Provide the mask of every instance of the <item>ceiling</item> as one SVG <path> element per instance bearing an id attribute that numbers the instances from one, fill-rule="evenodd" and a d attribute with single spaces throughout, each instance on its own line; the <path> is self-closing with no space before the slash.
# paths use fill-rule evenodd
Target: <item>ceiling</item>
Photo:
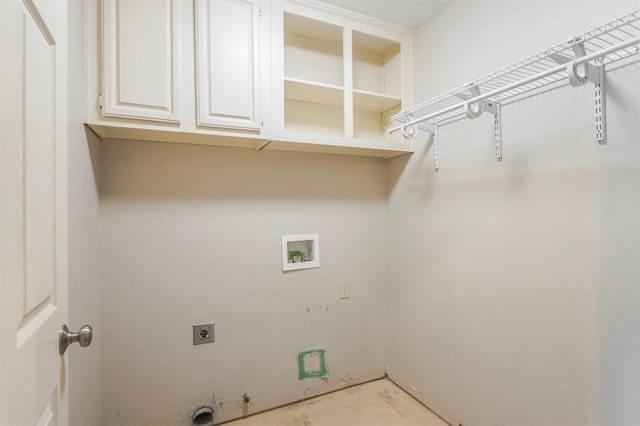
<path id="1" fill-rule="evenodd" d="M 414 29 L 418 27 L 439 10 L 451 1 L 449 0 L 324 0 L 325 2 L 380 19 Z"/>

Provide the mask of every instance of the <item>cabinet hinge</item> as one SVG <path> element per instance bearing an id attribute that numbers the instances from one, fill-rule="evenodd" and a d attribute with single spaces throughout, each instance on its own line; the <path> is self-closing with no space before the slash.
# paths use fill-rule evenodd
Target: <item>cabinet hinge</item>
<path id="1" fill-rule="evenodd" d="M 262 16 L 262 10 L 260 9 L 259 8 L 258 13 L 259 18 L 263 17 Z"/>
<path id="2" fill-rule="evenodd" d="M 103 106 L 103 97 L 104 96 L 100 95 L 98 97 L 98 104 L 101 109 Z"/>

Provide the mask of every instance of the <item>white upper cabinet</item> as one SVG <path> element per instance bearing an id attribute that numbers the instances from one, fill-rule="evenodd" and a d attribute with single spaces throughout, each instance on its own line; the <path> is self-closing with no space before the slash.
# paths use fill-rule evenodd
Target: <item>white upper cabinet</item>
<path id="1" fill-rule="evenodd" d="M 359 15 L 351 15 L 347 12 L 322 3 L 308 0 L 282 0 L 282 11 L 272 13 L 282 13 L 282 21 L 274 20 L 278 25 L 274 30 L 272 52 L 283 50 L 282 57 L 274 58 L 274 81 L 281 77 L 283 81 L 282 88 L 274 88 L 274 98 L 279 92 L 284 100 L 278 110 L 284 110 L 275 127 L 282 130 L 282 139 L 306 141 L 347 147 L 404 149 L 409 150 L 411 144 L 397 135 L 390 136 L 387 131 L 392 116 L 410 103 L 410 71 L 411 37 L 408 31 L 393 25 Z"/>
<path id="2" fill-rule="evenodd" d="M 225 127 L 240 129 L 260 129 L 259 94 L 259 6 L 255 0 L 197 0 L 195 12 L 196 29 L 197 113 L 197 126 Z"/>
<path id="3" fill-rule="evenodd" d="M 412 152 L 412 142 L 403 139 L 401 134 L 388 135 L 390 117 L 401 108 L 410 106 L 411 31 L 407 29 L 314 0 L 85 0 L 87 7 L 87 125 L 103 139 L 114 138 L 238 147 L 260 150 L 291 150 L 373 156 L 387 158 Z"/>
<path id="4" fill-rule="evenodd" d="M 104 80 L 103 107 L 103 115 L 110 116 L 169 122 L 179 122 L 179 25 L 176 0 L 103 0 L 103 76 Z"/>

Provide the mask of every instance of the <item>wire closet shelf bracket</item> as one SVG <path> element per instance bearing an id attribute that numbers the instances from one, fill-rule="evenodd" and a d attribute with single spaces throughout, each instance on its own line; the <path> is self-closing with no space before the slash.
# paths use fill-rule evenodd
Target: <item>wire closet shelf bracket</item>
<path id="1" fill-rule="evenodd" d="M 589 83 L 594 84 L 595 108 L 595 136 L 599 144 L 606 144 L 606 111 L 604 78 L 606 65 L 625 59 L 640 53 L 640 9 L 623 16 L 487 75 L 391 116 L 391 120 L 400 124 L 388 130 L 389 134 L 401 131 L 405 138 L 414 138 L 419 129 L 433 135 L 432 151 L 435 171 L 439 169 L 438 148 L 438 128 L 464 118 L 478 118 L 486 111 L 494 116 L 494 138 L 496 160 L 502 161 L 502 129 L 501 106 L 505 101 L 552 84 L 568 80 L 571 86 L 577 87 Z"/>

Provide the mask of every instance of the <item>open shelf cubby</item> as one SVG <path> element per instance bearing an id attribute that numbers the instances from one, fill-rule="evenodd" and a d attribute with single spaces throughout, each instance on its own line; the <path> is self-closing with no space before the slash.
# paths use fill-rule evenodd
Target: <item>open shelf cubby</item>
<path id="1" fill-rule="evenodd" d="M 333 136 L 344 136 L 344 91 L 343 28 L 338 26 L 315 20 L 307 17 L 284 12 L 284 46 L 285 130 L 300 133 L 309 133 Z"/>
<path id="2" fill-rule="evenodd" d="M 401 47 L 400 43 L 360 32 L 353 31 L 353 78 L 354 134 L 355 138 L 374 139 L 387 139 L 388 137 L 385 130 L 389 123 L 389 116 L 401 109 Z"/>

